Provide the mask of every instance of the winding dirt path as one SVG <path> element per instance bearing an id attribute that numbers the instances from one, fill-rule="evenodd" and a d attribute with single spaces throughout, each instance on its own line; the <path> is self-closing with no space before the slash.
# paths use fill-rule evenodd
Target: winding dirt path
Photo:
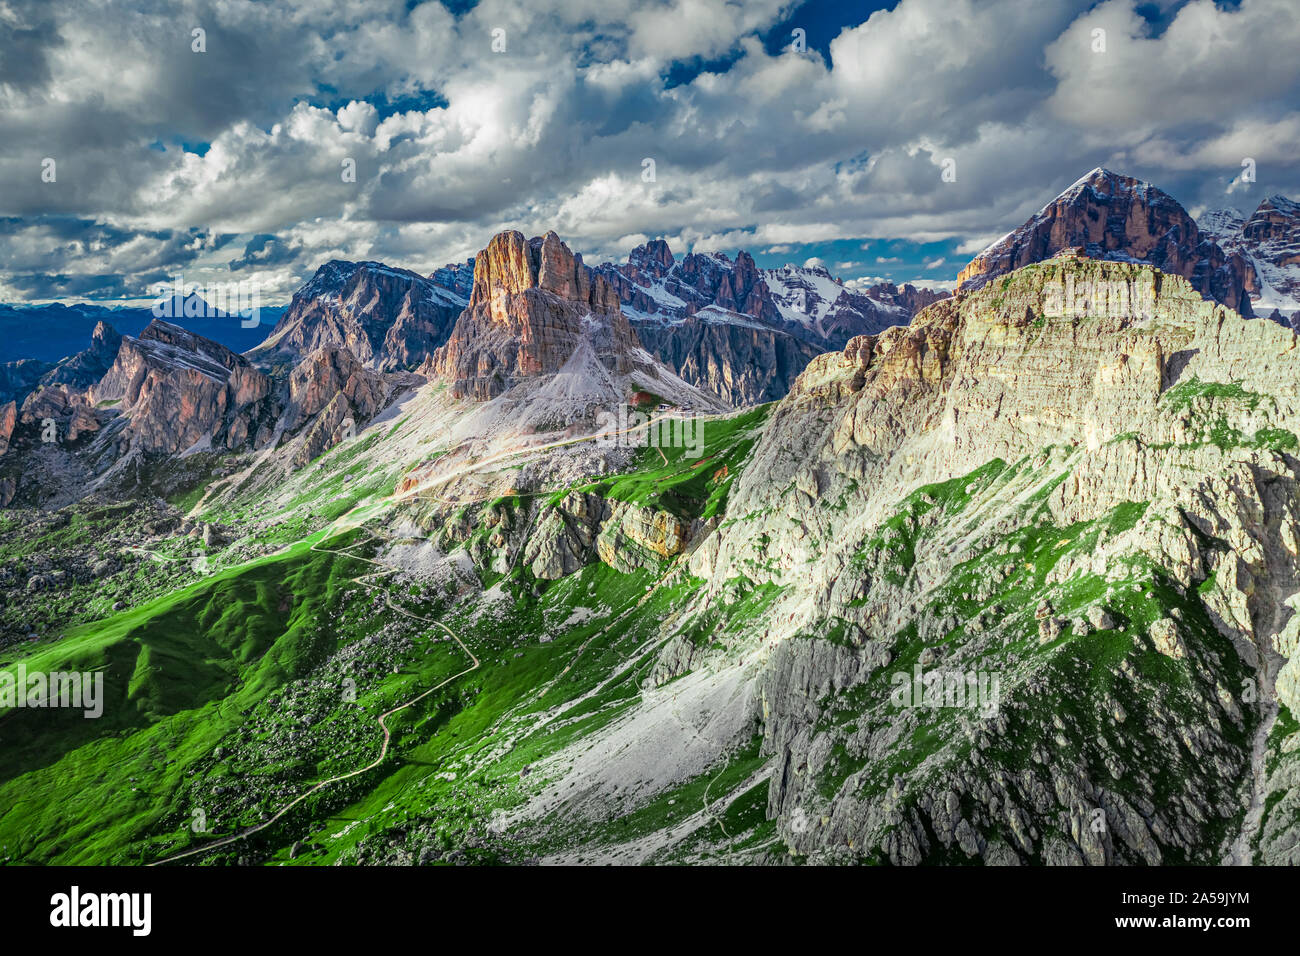
<path id="1" fill-rule="evenodd" d="M 325 548 L 313 543 L 311 550 L 346 557 L 375 565 L 379 570 L 358 576 L 352 581 L 383 593 L 387 605 L 398 613 L 418 622 L 429 624 L 442 629 L 458 644 L 472 662 L 469 667 L 450 676 L 403 703 L 384 712 L 377 719 L 383 734 L 383 738 L 379 754 L 373 761 L 361 768 L 329 778 L 318 783 L 286 805 L 269 819 L 238 833 L 163 859 L 149 865 L 162 865 L 211 851 L 243 840 L 275 824 L 291 810 L 313 795 L 331 785 L 360 775 L 380 765 L 386 759 L 391 741 L 391 732 L 386 719 L 412 706 L 454 680 L 479 668 L 480 661 L 458 635 L 439 621 L 416 614 L 392 602 L 388 591 L 370 582 L 369 578 L 396 572 L 397 568 L 342 550 Z M 380 537 L 371 532 L 370 537 L 357 544 L 363 544 Z"/>

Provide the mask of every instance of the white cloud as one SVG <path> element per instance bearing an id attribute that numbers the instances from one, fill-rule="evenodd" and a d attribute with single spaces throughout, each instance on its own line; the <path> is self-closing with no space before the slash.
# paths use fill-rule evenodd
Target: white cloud
<path id="1" fill-rule="evenodd" d="M 1152 37 L 1133 0 L 1110 0 L 1080 17 L 1045 50 L 1046 65 L 1059 82 L 1049 104 L 1055 115 L 1068 124 L 1103 130 L 1126 139 L 1140 139 L 1153 130 L 1177 128 L 1204 121 L 1231 120 L 1267 107 L 1270 100 L 1294 101 L 1300 66 L 1294 52 L 1300 47 L 1300 21 L 1292 0 L 1243 0 L 1237 8 L 1221 8 L 1209 0 L 1194 0 L 1179 9 L 1161 35 Z M 1105 29 L 1105 53 L 1093 52 L 1092 30 Z"/>
<path id="2" fill-rule="evenodd" d="M 880 276 L 862 276 L 843 280 L 844 287 L 854 291 L 864 291 L 872 286 L 886 282 L 891 281 L 889 278 Z"/>
<path id="3" fill-rule="evenodd" d="M 938 291 L 949 291 L 953 289 L 956 283 L 954 278 L 948 279 L 913 279 L 907 280 L 907 283 L 919 289 L 924 289 Z"/>
<path id="4" fill-rule="evenodd" d="M 981 252 L 994 242 L 1001 238 L 1003 234 L 990 234 L 990 235 L 974 237 L 963 241 L 958 244 L 955 251 L 958 255 L 973 256 Z"/>
<path id="5" fill-rule="evenodd" d="M 1027 217 L 1086 170 L 1100 163 L 1151 179 L 1191 206 L 1220 199 L 1246 156 L 1258 160 L 1261 192 L 1300 194 L 1299 25 L 1281 0 L 1245 0 L 1234 10 L 1195 0 L 1176 10 L 1163 34 L 1153 35 L 1131 0 L 1026 4 L 1010 0 L 904 0 L 834 38 L 829 54 L 767 54 L 756 36 L 788 13 L 789 3 L 728 4 L 720 0 L 543 0 L 529 5 L 487 0 L 457 18 L 436 3 L 321 5 L 304 0 L 271 5 L 229 3 L 209 30 L 207 54 L 189 52 L 188 7 L 163 0 L 140 0 L 129 18 L 105 5 L 49 6 L 9 2 L 49 27 L 21 50 L 0 50 L 0 67 L 24 57 L 22 82 L 0 83 L 0 215 L 17 222 L 0 235 L 0 261 L 9 275 L 112 275 L 127 286 L 177 262 L 192 270 L 224 271 L 252 235 L 272 234 L 298 259 L 275 265 L 272 281 L 287 291 L 325 258 L 378 258 L 423 271 L 474 252 L 504 226 L 536 234 L 553 227 L 589 259 L 624 257 L 632 240 L 667 235 L 676 251 L 748 247 L 778 251 L 843 238 L 960 239 L 956 254 L 968 256 Z M 677 60 L 730 54 L 735 62 L 668 90 L 661 79 Z M 39 160 L 48 154 L 60 162 L 57 184 L 39 184 Z M 82 243 L 46 221 L 87 222 Z M 508 52 L 490 52 L 490 30 L 507 30 Z M 1107 53 L 1091 53 L 1091 29 L 1107 29 Z M 955 158 L 957 181 L 942 182 L 939 162 Z M 341 181 L 342 160 L 356 160 L 357 183 Z M 188 248 L 198 234 L 230 248 Z M 180 142 L 211 144 L 205 155 L 179 149 Z M 654 182 L 642 178 L 645 157 L 655 159 Z"/>

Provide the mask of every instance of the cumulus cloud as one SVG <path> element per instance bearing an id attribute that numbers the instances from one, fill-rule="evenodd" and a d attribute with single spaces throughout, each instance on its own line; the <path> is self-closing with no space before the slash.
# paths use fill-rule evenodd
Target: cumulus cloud
<path id="1" fill-rule="evenodd" d="M 497 229 L 556 230 L 589 259 L 622 259 L 635 241 L 667 236 L 675 251 L 747 248 L 777 251 L 835 239 L 955 240 L 955 255 L 973 255 L 1094 165 L 1107 165 L 1154 181 L 1193 207 L 1300 191 L 1298 29 L 1288 0 L 1247 0 L 1223 9 L 1206 0 L 1170 4 L 1156 20 L 1136 1 L 906 0 L 843 28 L 822 53 L 769 50 L 761 38 L 791 12 L 789 2 L 726 3 L 722 0 L 542 0 L 527 5 L 489 0 L 456 14 L 438 2 L 222 4 L 185 0 L 139 0 L 131 5 L 0 0 L 0 240 L 0 298 L 128 294 L 178 267 L 200 282 L 256 273 L 269 295 L 286 297 L 326 258 L 377 258 L 424 272 L 475 253 Z M 1258 161 L 1258 183 L 1234 182 L 1246 156 Z M 958 270 L 960 263 L 938 256 L 924 270 Z M 44 158 L 57 161 L 57 181 L 40 180 Z M 191 49 L 194 28 L 206 30 L 205 53 Z M 505 51 L 491 47 L 495 30 L 504 30 Z M 1094 52 L 1097 29 L 1105 30 L 1105 52 Z"/>

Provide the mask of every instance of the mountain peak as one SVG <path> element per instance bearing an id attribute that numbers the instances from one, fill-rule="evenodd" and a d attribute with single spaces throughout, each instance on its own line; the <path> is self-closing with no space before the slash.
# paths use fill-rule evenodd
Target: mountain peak
<path id="1" fill-rule="evenodd" d="M 333 259 L 326 262 L 319 267 L 308 282 L 295 293 L 294 298 L 307 300 L 329 295 L 337 295 L 349 279 L 359 267 L 360 263 L 345 260 Z"/>
<path id="2" fill-rule="evenodd" d="M 1267 208 L 1275 210 L 1285 215 L 1295 217 L 1300 215 L 1300 203 L 1280 194 L 1269 197 L 1261 203 L 1258 211 Z"/>
<path id="3" fill-rule="evenodd" d="M 618 299 L 606 280 L 584 265 L 581 256 L 572 252 L 553 230 L 540 237 L 527 239 L 517 230 L 507 230 L 494 235 L 485 249 L 474 258 L 474 279 L 470 307 L 486 302 L 499 294 L 514 295 L 534 289 L 585 305 L 590 311 L 607 313 L 619 311 Z"/>
<path id="4" fill-rule="evenodd" d="M 1108 186 L 1121 185 L 1129 187 L 1145 184 L 1141 181 L 1123 174 L 1117 173 L 1105 167 L 1099 166 L 1089 171 L 1060 193 L 1058 199 L 1068 194 L 1076 193 L 1086 186 Z"/>
<path id="5" fill-rule="evenodd" d="M 609 361 L 606 372 L 626 372 L 629 354 L 638 344 L 621 310 L 619 297 L 605 276 L 587 267 L 553 231 L 528 240 L 516 229 L 497 233 L 474 259 L 473 290 L 469 304 L 457 319 L 448 342 L 436 351 L 429 366 L 433 373 L 453 381 L 453 395 L 485 401 L 500 395 L 517 380 L 556 373 L 583 347 Z"/>
<path id="6" fill-rule="evenodd" d="M 666 240 L 661 238 L 652 240 L 632 250 L 629 256 L 629 264 L 635 263 L 639 265 L 654 264 L 665 270 L 671 268 L 675 260 L 674 256 Z"/>
<path id="7" fill-rule="evenodd" d="M 1247 217 L 1240 209 L 1233 207 L 1226 207 L 1205 212 L 1197 221 L 1198 226 L 1203 234 L 1209 235 L 1219 242 L 1239 232 Z"/>
<path id="8" fill-rule="evenodd" d="M 1145 263 L 1190 280 L 1201 294 L 1249 316 L 1252 312 L 1247 291 L 1254 279 L 1250 265 L 1239 257 L 1231 257 L 1208 235 L 1202 235 L 1195 221 L 1172 196 L 1145 182 L 1098 166 L 1056 197 L 1031 218 L 977 255 L 958 275 L 958 290 L 978 288 L 992 278 L 1074 248 L 1091 258 Z"/>
<path id="9" fill-rule="evenodd" d="M 101 319 L 96 324 L 92 332 L 91 340 L 93 345 L 101 345 L 106 343 L 110 343 L 115 346 L 120 342 L 121 336 L 112 325 Z"/>
<path id="10" fill-rule="evenodd" d="M 470 264 L 447 265 L 428 276 L 373 260 L 353 261 L 333 259 L 322 265 L 308 282 L 299 289 L 270 336 L 255 350 L 262 355 L 273 351 L 303 357 L 320 348 L 348 347 L 363 365 L 381 370 L 412 369 L 419 366 L 438 345 L 444 344 L 456 317 L 467 303 L 472 282 Z"/>

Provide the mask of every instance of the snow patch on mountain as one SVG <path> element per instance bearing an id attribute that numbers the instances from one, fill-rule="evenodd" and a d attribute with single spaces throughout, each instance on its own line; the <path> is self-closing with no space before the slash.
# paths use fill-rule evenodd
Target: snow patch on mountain
<path id="1" fill-rule="evenodd" d="M 764 278 L 783 317 L 788 321 L 794 322 L 814 330 L 824 338 L 826 334 L 820 322 L 847 291 L 824 267 L 802 267 L 787 265 L 777 269 L 763 270 Z"/>
<path id="2" fill-rule="evenodd" d="M 1202 230 L 1212 235 L 1226 251 L 1240 254 L 1254 267 L 1259 283 L 1248 291 L 1260 314 L 1267 315 L 1276 310 L 1294 320 L 1300 313 L 1300 204 L 1284 196 L 1278 195 L 1265 199 L 1249 216 L 1233 208 L 1213 210 L 1202 215 L 1198 223 Z"/>

